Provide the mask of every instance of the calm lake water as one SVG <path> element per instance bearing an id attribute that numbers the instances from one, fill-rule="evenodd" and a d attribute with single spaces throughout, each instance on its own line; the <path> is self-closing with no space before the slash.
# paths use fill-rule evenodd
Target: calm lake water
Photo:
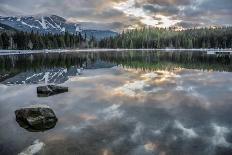
<path id="1" fill-rule="evenodd" d="M 83 52 L 26 54 L 5 56 L 0 56 L 0 155 L 28 154 L 51 155 L 71 154 L 76 155 L 176 155 L 232 155 L 232 150 L 232 64 L 231 54 L 208 54 L 204 52 L 196 51 L 189 52 L 185 51 L 180 52 L 176 51 L 132 51 L 116 52 Z M 44 104 L 51 107 L 58 118 L 58 122 L 54 128 L 43 132 L 30 132 L 19 126 L 15 119 L 14 111 L 20 108 L 35 104 Z M 46 82 L 68 87 L 70 92 L 43 98 L 37 97 L 36 88 Z"/>

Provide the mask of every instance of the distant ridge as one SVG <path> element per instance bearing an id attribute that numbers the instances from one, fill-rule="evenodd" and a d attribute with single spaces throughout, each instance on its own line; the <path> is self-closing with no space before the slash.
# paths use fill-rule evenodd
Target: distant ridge
<path id="1" fill-rule="evenodd" d="M 16 29 L 10 26 L 0 23 L 0 32 L 3 31 L 18 31 Z"/>
<path id="2" fill-rule="evenodd" d="M 79 24 L 77 23 L 72 23 L 68 22 L 65 18 L 55 15 L 45 15 L 47 16 L 41 15 L 36 15 L 34 16 L 22 16 L 2 17 L 0 15 L 0 24 L 5 26 L 1 26 L 8 29 L 17 30 L 27 32 L 32 32 L 30 31 L 38 32 L 43 34 L 45 33 L 49 33 L 58 34 L 66 32 L 73 34 L 79 33 L 86 34 L 88 38 L 92 37 L 92 36 L 98 39 L 106 38 L 107 37 L 114 36 L 118 33 L 108 30 L 101 30 L 87 29 Z"/>

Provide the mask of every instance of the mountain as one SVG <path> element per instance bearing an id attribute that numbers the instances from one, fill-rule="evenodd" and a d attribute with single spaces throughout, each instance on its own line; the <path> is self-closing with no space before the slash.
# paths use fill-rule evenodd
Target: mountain
<path id="1" fill-rule="evenodd" d="M 17 30 L 7 25 L 0 23 L 0 32 L 3 31 L 17 31 Z"/>
<path id="2" fill-rule="evenodd" d="M 0 15 L 0 24 L 5 25 L 14 29 L 21 31 L 31 32 L 32 31 L 42 33 L 49 33 L 58 34 L 66 32 L 73 33 L 71 34 L 79 33 L 86 34 L 88 38 L 92 37 L 93 36 L 98 39 L 106 38 L 107 37 L 114 36 L 118 33 L 108 30 L 101 30 L 85 29 L 85 27 L 82 27 L 81 24 L 68 22 L 67 20 L 61 17 L 54 15 L 50 15 L 48 16 L 33 16 L 13 17 L 1 17 Z"/>
<path id="3" fill-rule="evenodd" d="M 12 70 L 11 72 L 3 73 L 5 72 L 0 73 L 0 80 L 1 84 L 11 85 L 14 84 L 35 84 L 44 83 L 45 81 L 46 76 L 47 78 L 47 82 L 50 83 L 60 84 L 63 83 L 69 79 L 69 77 L 74 76 L 81 75 L 79 74 L 84 74 L 84 70 L 82 69 L 94 69 L 107 68 L 111 68 L 115 66 L 115 65 L 110 63 L 98 60 L 94 61 L 96 62 L 87 61 L 83 64 L 87 65 L 83 68 L 77 67 L 76 65 L 74 66 L 69 67 L 68 69 L 63 67 L 55 67 L 54 65 L 52 69 L 48 69 L 45 67 L 40 66 L 42 67 L 40 69 L 36 70 L 37 69 L 25 71 L 25 68 L 21 70 Z"/>

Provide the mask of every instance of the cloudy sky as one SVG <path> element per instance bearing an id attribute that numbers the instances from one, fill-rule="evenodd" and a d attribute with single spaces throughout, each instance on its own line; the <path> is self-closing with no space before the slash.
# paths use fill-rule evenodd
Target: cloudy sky
<path id="1" fill-rule="evenodd" d="M 125 29 L 146 26 L 168 27 L 171 26 L 189 27 L 206 26 L 227 26 L 232 25 L 232 0 L 0 0 L 0 15 L 3 16 L 31 15 L 42 14 L 55 14 L 64 17 L 71 22 L 84 22 L 88 23 L 93 22 L 100 27 L 118 31 Z"/>

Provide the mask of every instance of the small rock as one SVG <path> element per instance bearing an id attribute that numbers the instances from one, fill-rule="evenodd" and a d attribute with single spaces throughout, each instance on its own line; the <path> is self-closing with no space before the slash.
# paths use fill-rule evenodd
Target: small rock
<path id="1" fill-rule="evenodd" d="M 46 97 L 62 93 L 67 92 L 68 92 L 68 87 L 65 87 L 53 85 L 49 85 L 45 86 L 41 86 L 37 87 L 37 93 L 39 97 Z"/>
<path id="2" fill-rule="evenodd" d="M 57 120 L 58 120 L 55 114 L 52 109 L 51 110 L 48 106 L 42 105 L 36 105 L 32 106 L 20 109 L 15 111 L 16 119 L 16 120 L 21 127 L 24 128 L 29 131 L 34 132 L 44 131 L 53 128 L 56 124 Z"/>

